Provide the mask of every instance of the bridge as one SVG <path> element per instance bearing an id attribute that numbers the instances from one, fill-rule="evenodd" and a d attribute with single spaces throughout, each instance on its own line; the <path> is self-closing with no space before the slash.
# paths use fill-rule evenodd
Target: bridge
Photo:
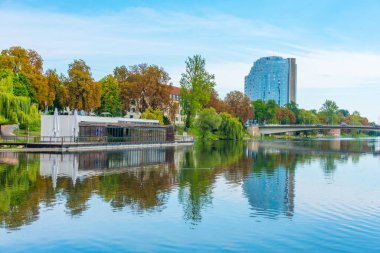
<path id="1" fill-rule="evenodd" d="M 339 130 L 339 132 L 342 130 L 354 130 L 369 131 L 373 131 L 380 132 L 380 126 L 373 126 L 351 125 L 324 125 L 318 124 L 316 125 L 265 125 L 253 126 L 249 127 L 249 131 L 252 135 L 256 136 L 265 135 L 285 133 L 294 132 L 314 130 Z"/>

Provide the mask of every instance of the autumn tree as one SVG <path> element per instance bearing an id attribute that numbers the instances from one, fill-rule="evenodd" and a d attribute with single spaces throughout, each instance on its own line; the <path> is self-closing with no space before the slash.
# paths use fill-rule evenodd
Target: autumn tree
<path id="1" fill-rule="evenodd" d="M 295 124 L 296 122 L 296 115 L 289 109 L 285 107 L 278 107 L 276 110 L 276 119 L 278 123 L 283 124 Z"/>
<path id="2" fill-rule="evenodd" d="M 32 50 L 27 50 L 21 47 L 12 47 L 2 51 L 0 57 L 0 69 L 8 69 L 17 75 L 21 75 L 25 76 L 34 92 L 29 92 L 35 94 L 36 98 L 36 102 L 38 102 L 41 107 L 50 100 L 49 95 L 49 89 L 47 79 L 43 74 L 43 61 L 40 55 L 36 51 Z"/>
<path id="3" fill-rule="evenodd" d="M 101 104 L 101 86 L 93 80 L 92 75 L 90 69 L 83 60 L 74 60 L 74 63 L 69 64 L 67 85 L 66 87 L 68 94 L 69 99 L 68 104 L 70 108 L 74 108 L 78 110 L 92 111 L 94 109 L 98 108 Z"/>
<path id="4" fill-rule="evenodd" d="M 120 94 L 120 88 L 118 83 L 115 78 L 111 75 L 108 75 L 100 80 L 99 83 L 101 85 L 102 89 L 101 102 L 101 107 L 97 110 L 100 112 L 107 112 L 109 113 L 113 116 L 120 116 L 122 113 Z"/>
<path id="5" fill-rule="evenodd" d="M 60 83 L 59 76 L 56 71 L 57 70 L 48 69 L 45 74 L 46 78 L 47 78 L 48 90 L 48 94 L 47 105 L 52 105 L 55 107 L 60 108 L 60 105 L 59 107 L 57 96 L 56 96 L 59 91 L 59 87 Z"/>
<path id="6" fill-rule="evenodd" d="M 185 128 L 189 129 L 192 124 L 194 118 L 197 113 L 208 104 L 211 95 L 214 87 L 215 86 L 214 75 L 208 73 L 205 67 L 206 63 L 204 58 L 200 55 L 196 55 L 192 57 L 189 57 L 186 61 L 186 70 L 182 75 L 180 81 L 181 89 L 180 91 L 181 103 L 185 116 Z"/>
<path id="7" fill-rule="evenodd" d="M 135 65 L 128 68 L 124 66 L 115 68 L 114 73 L 115 78 L 118 82 L 121 90 L 121 98 L 124 110 L 128 110 L 130 103 L 134 100 L 137 110 L 142 113 L 149 107 L 163 111 L 169 108 L 170 106 L 169 82 L 170 78 L 167 72 L 162 68 L 155 65 L 139 64 L 140 65 Z"/>
<path id="8" fill-rule="evenodd" d="M 218 113 L 226 112 L 227 113 L 231 113 L 231 109 L 230 107 L 224 100 L 220 99 L 218 93 L 213 88 L 213 90 L 211 93 L 210 99 L 206 107 L 210 107 L 215 109 Z"/>
<path id="9" fill-rule="evenodd" d="M 239 91 L 232 91 L 227 94 L 225 98 L 225 102 L 228 104 L 231 109 L 232 115 L 239 118 L 242 122 L 245 122 L 254 117 L 252 105 L 250 100 L 246 95 Z"/>

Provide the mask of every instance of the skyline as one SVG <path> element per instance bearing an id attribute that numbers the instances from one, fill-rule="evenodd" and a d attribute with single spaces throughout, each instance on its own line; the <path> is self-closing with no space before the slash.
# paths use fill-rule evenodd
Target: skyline
<path id="1" fill-rule="evenodd" d="M 380 74 L 378 68 L 380 64 L 380 35 L 373 32 L 380 28 L 380 17 L 376 16 L 380 9 L 380 3 L 376 1 L 335 1 L 331 3 L 327 1 L 294 1 L 290 4 L 279 1 L 270 1 L 263 3 L 252 3 L 248 1 L 233 2 L 203 1 L 166 2 L 158 4 L 153 1 L 112 1 L 107 5 L 100 1 L 62 2 L 29 0 L 16 3 L 9 1 L 0 1 L 0 22 L 7 25 L 0 30 L 0 48 L 4 49 L 13 46 L 35 49 L 44 58 L 44 70 L 55 67 L 58 72 L 66 74 L 68 64 L 75 59 L 84 59 L 91 68 L 94 78 L 98 80 L 104 76 L 111 73 L 116 66 L 124 65 L 128 66 L 144 62 L 161 66 L 168 72 L 174 85 L 179 85 L 180 74 L 185 70 L 185 58 L 199 53 L 206 58 L 208 72 L 215 74 L 217 84 L 216 89 L 223 98 L 227 92 L 234 90 L 244 91 L 244 77 L 248 74 L 253 62 L 261 57 L 274 55 L 286 58 L 293 57 L 297 59 L 298 68 L 297 103 L 302 107 L 308 109 L 319 109 L 325 99 L 331 99 L 337 102 L 339 107 L 352 111 L 356 110 L 373 121 L 379 122 Z"/>

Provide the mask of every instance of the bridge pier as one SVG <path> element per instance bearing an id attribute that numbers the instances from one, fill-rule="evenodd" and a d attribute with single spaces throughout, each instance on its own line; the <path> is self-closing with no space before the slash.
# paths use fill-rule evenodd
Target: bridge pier
<path id="1" fill-rule="evenodd" d="M 331 136 L 336 137 L 340 137 L 341 135 L 341 129 L 331 129 L 328 131 L 328 135 Z"/>
<path id="2" fill-rule="evenodd" d="M 248 133 L 253 136 L 256 137 L 261 136 L 260 130 L 258 126 L 249 126 L 247 129 Z"/>

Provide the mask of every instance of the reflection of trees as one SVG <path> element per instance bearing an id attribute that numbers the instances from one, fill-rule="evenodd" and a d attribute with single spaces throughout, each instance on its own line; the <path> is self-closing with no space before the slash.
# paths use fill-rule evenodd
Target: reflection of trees
<path id="1" fill-rule="evenodd" d="M 35 158 L 38 156 L 23 153 L 15 154 L 19 162 L 16 164 L 0 164 L 0 218 L 1 226 L 11 229 L 16 229 L 22 225 L 29 224 L 38 218 L 39 212 L 39 206 L 41 202 L 50 205 L 54 199 L 55 196 L 52 190 L 51 182 L 39 176 L 39 160 Z M 9 154 L 10 153 L 1 153 L 2 156 Z"/>
<path id="2" fill-rule="evenodd" d="M 167 200 L 169 192 L 172 186 L 172 182 L 171 178 L 175 175 L 175 170 L 168 167 L 170 166 L 158 166 L 154 168 L 140 168 L 135 171 L 130 171 L 120 174 L 112 174 L 99 177 L 99 190 L 98 194 L 106 201 L 111 203 L 111 206 L 117 210 L 120 210 L 127 206 L 136 211 L 140 212 L 146 210 L 157 210 L 163 207 Z"/>
<path id="3" fill-rule="evenodd" d="M 239 185 L 243 182 L 244 191 L 254 191 L 251 196 L 252 205 L 260 206 L 259 200 L 264 202 L 267 192 L 256 186 L 266 184 L 270 188 L 272 183 L 278 180 L 283 184 L 273 187 L 277 193 L 277 205 L 260 204 L 262 208 L 268 207 L 281 209 L 288 215 L 292 215 L 293 203 L 294 171 L 298 165 L 319 162 L 326 177 L 331 178 L 339 162 L 357 161 L 362 152 L 370 152 L 376 149 L 375 143 L 360 140 L 356 141 L 260 142 L 248 143 L 248 149 L 244 142 L 219 142 L 199 144 L 194 147 L 156 150 L 140 150 L 117 152 L 99 152 L 75 154 L 80 158 L 78 163 L 73 163 L 80 167 L 80 173 L 73 178 L 79 178 L 74 183 L 68 173 L 65 178 L 61 173 L 57 180 L 56 188 L 54 190 L 51 177 L 40 176 L 40 160 L 39 155 L 16 153 L 8 157 L 5 153 L 0 154 L 0 225 L 12 230 L 38 219 L 40 205 L 50 206 L 55 204 L 57 194 L 65 199 L 66 214 L 74 216 L 80 215 L 89 208 L 89 199 L 96 194 L 116 211 L 128 209 L 138 213 L 146 211 L 150 212 L 163 210 L 168 199 L 172 187 L 178 185 L 178 198 L 183 208 L 183 216 L 186 221 L 196 224 L 202 220 L 202 212 L 212 204 L 213 185 L 219 177 L 230 183 Z M 43 175 L 49 175 L 49 165 Z M 65 161 L 65 155 L 60 156 L 60 160 Z M 248 180 L 250 185 L 244 188 Z M 46 155 L 45 160 L 51 161 Z M 65 163 L 68 167 L 72 163 Z"/>
<path id="4" fill-rule="evenodd" d="M 243 142 L 213 142 L 211 143 L 203 143 L 196 145 L 193 150 L 189 150 L 185 153 L 179 176 L 179 202 L 183 205 L 184 213 L 184 219 L 190 221 L 195 224 L 201 221 L 202 217 L 201 212 L 206 207 L 212 203 L 212 185 L 215 181 L 217 175 L 233 164 L 238 162 L 242 158 L 243 150 Z M 236 177 L 232 180 L 237 181 Z"/>

